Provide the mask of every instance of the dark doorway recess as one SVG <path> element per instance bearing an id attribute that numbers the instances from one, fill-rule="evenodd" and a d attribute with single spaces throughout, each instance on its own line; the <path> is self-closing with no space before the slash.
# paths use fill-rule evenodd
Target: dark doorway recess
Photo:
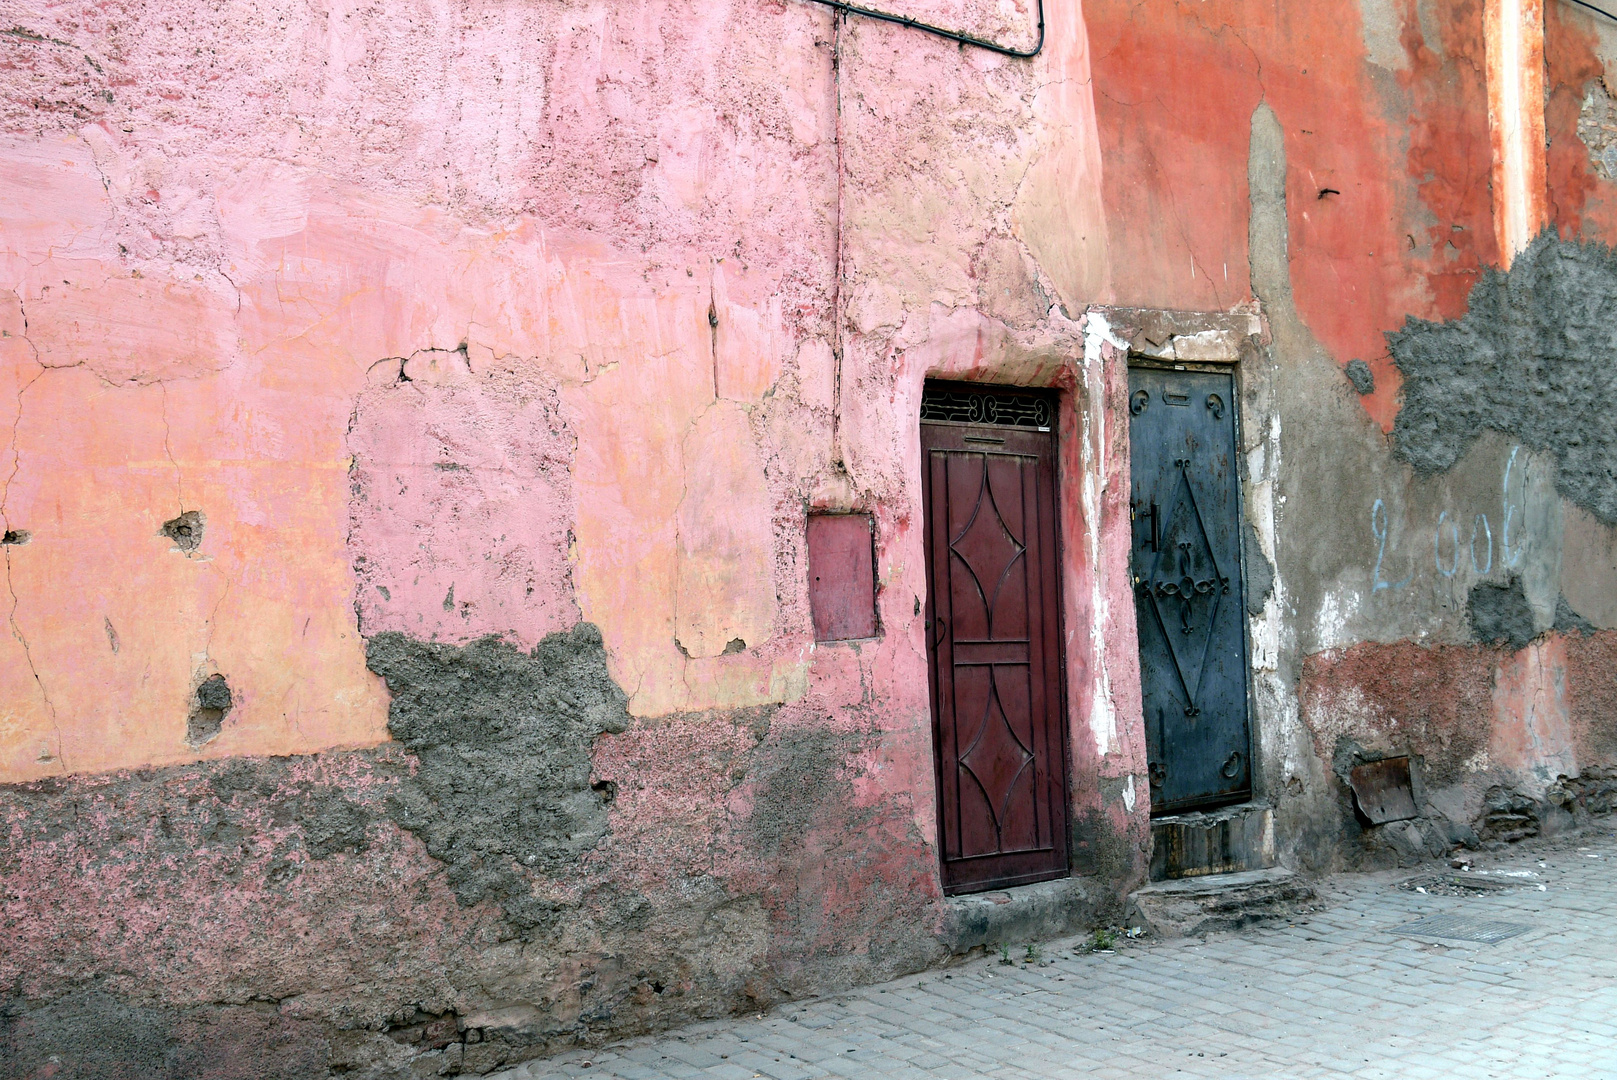
<path id="1" fill-rule="evenodd" d="M 1241 801 L 1251 793 L 1246 630 L 1240 558 L 1240 523 L 1233 377 L 1225 370 L 1189 371 L 1134 367 L 1130 371 L 1132 574 L 1136 601 L 1152 812 L 1161 813 Z"/>
<path id="2" fill-rule="evenodd" d="M 969 892 L 1066 876 L 1068 870 L 1066 757 L 1060 645 L 1059 545 L 1055 475 L 1055 397 L 999 387 L 928 383 L 924 392 L 921 422 L 928 600 L 926 618 L 939 801 L 942 877 L 945 893 Z"/>

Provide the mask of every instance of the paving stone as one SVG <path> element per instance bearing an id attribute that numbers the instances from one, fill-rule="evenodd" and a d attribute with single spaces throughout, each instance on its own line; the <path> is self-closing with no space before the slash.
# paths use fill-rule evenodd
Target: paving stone
<path id="1" fill-rule="evenodd" d="M 764 1019 L 711 1022 L 678 1033 L 526 1064 L 492 1080 L 586 1077 L 610 1080 L 764 1077 L 774 1080 L 1033 1080 L 1209 1077 L 1219 1080 L 1437 1080 L 1617 1080 L 1617 833 L 1600 834 L 1500 852 L 1472 863 L 1475 869 L 1535 870 L 1546 890 L 1525 886 L 1482 898 L 1423 895 L 1396 888 L 1397 873 L 1336 878 L 1319 890 L 1329 906 L 1302 923 L 1174 942 L 1124 941 L 1111 955 L 1074 952 L 1083 939 L 1044 944 L 1041 964 L 1000 965 L 997 956 L 820 1001 L 790 1003 Z M 1398 927 L 1435 913 L 1530 923 L 1533 931 L 1497 944 L 1404 937 Z"/>

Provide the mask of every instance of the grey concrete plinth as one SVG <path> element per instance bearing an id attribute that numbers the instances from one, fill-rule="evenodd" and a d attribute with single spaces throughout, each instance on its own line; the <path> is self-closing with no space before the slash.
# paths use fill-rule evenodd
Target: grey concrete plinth
<path id="1" fill-rule="evenodd" d="M 1012 888 L 945 898 L 946 913 L 940 937 L 953 954 L 962 955 L 977 947 L 1042 940 L 1086 931 L 1094 920 L 1100 890 L 1090 887 L 1083 878 L 1072 877 Z"/>

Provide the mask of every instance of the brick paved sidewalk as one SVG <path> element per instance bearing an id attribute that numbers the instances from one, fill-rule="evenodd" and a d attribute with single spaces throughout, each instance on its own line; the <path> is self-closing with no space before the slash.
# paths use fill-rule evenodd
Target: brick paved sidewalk
<path id="1" fill-rule="evenodd" d="M 994 957 L 816 1001 L 788 1004 L 757 1020 L 708 1023 L 667 1035 L 527 1064 L 498 1075 L 503 1080 L 573 1077 L 803 1080 L 807 1078 L 1054 1078 L 1258 1077 L 1300 1080 L 1311 1077 L 1617 1080 L 1617 836 L 1608 828 L 1596 835 L 1515 848 L 1477 861 L 1489 880 L 1526 882 L 1488 895 L 1435 895 L 1396 887 L 1417 872 L 1338 877 L 1321 892 L 1329 906 L 1296 925 L 1189 941 L 1124 942 L 1112 953 L 1075 953 L 1079 939 L 1045 944 L 1042 964 L 1006 966 Z M 1529 925 L 1529 931 L 1494 944 L 1402 935 L 1399 926 L 1444 913 Z"/>

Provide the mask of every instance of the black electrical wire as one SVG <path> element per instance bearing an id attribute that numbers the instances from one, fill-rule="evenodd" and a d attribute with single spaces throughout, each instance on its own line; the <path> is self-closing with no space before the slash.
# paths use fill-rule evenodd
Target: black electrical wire
<path id="1" fill-rule="evenodd" d="M 1043 9 L 1043 0 L 1037 0 L 1037 40 L 1030 49 L 1020 50 L 921 22 L 905 16 L 859 6 L 839 0 L 808 0 L 814 3 L 848 14 L 858 15 L 903 26 L 947 39 L 962 45 L 968 45 L 1013 58 L 1028 59 L 1037 56 L 1042 50 L 1045 38 L 1045 27 Z"/>
<path id="2" fill-rule="evenodd" d="M 1585 0 L 1569 0 L 1569 2 L 1603 16 L 1609 20 L 1617 21 L 1617 14 L 1605 10 L 1590 3 Z"/>

